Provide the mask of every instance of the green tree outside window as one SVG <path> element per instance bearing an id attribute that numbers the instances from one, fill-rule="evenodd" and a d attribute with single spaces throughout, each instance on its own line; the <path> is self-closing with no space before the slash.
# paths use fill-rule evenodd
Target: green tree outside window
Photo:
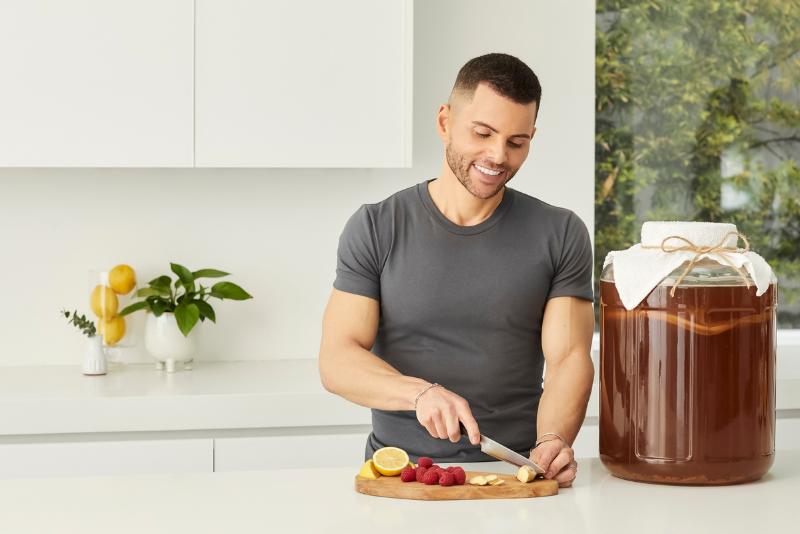
<path id="1" fill-rule="evenodd" d="M 598 0 L 596 15 L 595 279 L 595 291 L 599 300 L 599 277 L 607 252 L 626 249 L 639 241 L 642 223 L 648 220 L 733 222 L 751 243 L 751 249 L 763 256 L 779 276 L 779 328 L 800 328 L 800 107 L 800 0 L 672 0 L 666 1 Z"/>

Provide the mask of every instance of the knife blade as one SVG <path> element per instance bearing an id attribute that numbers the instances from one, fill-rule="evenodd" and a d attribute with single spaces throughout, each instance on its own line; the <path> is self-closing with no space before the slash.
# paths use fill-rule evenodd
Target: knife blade
<path id="1" fill-rule="evenodd" d="M 519 467 L 526 465 L 534 469 L 537 474 L 543 475 L 546 471 L 535 463 L 521 455 L 482 434 L 480 436 L 480 447 L 483 452 L 497 459 Z M 468 433 L 462 422 L 459 422 L 461 435 L 469 439 Z"/>

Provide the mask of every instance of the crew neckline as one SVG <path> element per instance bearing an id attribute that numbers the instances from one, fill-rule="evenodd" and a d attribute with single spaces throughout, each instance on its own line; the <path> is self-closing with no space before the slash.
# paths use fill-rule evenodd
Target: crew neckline
<path id="1" fill-rule="evenodd" d="M 500 203 L 489 217 L 483 221 L 475 225 L 469 226 L 462 226 L 455 223 L 450 220 L 438 209 L 433 200 L 428 189 L 428 184 L 437 178 L 433 178 L 422 182 L 417 187 L 418 193 L 422 202 L 426 209 L 436 222 L 446 230 L 452 233 L 460 235 L 474 235 L 485 231 L 497 224 L 509 210 L 513 202 L 515 195 L 515 191 L 506 186 L 503 198 Z"/>

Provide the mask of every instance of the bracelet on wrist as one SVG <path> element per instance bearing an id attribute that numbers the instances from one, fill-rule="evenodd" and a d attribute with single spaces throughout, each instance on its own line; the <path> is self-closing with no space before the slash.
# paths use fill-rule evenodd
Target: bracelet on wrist
<path id="1" fill-rule="evenodd" d="M 547 432 L 549 433 L 542 434 L 538 439 L 537 437 L 537 442 L 534 448 L 539 445 L 538 444 L 539 440 L 543 437 L 548 435 L 552 435 L 555 436 L 562 441 L 567 448 L 571 448 L 569 444 L 561 436 L 556 433 L 552 432 Z M 544 440 L 547 441 L 552 441 L 552 439 L 548 440 Z"/>
<path id="2" fill-rule="evenodd" d="M 416 395 L 414 402 L 414 410 L 416 411 L 417 407 L 417 403 L 422 394 L 423 394 L 429 390 L 430 388 L 438 386 L 442 387 L 444 387 L 437 383 L 432 383 L 434 384 L 431 384 L 426 387 Z"/>

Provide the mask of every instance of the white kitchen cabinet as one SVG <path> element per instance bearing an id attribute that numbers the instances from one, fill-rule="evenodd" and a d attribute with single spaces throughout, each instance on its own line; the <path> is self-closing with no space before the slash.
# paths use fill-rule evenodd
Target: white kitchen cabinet
<path id="1" fill-rule="evenodd" d="M 87 0 L 27 0 L 0 2 L 0 167 L 192 167 L 193 161 L 193 0 L 148 0 L 126 1 Z"/>
<path id="2" fill-rule="evenodd" d="M 310 468 L 321 467 L 347 467 L 360 466 L 364 461 L 364 452 L 368 433 L 361 434 L 338 434 L 227 438 L 215 439 L 215 472 L 284 469 L 303 467 Z M 800 419 L 792 418 L 782 418 L 777 420 L 776 435 L 776 451 L 800 449 Z M 584 424 L 573 444 L 576 458 L 599 458 L 599 426 L 595 424 Z"/>
<path id="3" fill-rule="evenodd" d="M 337 434 L 226 438 L 215 439 L 215 472 L 283 469 L 341 467 L 359 467 L 363 464 L 368 432 L 359 434 Z"/>
<path id="4" fill-rule="evenodd" d="M 361 434 L 335 434 L 223 438 L 215 439 L 215 472 L 299 468 L 347 467 L 360 466 L 364 461 L 364 454 L 368 433 Z M 598 444 L 599 434 L 597 425 L 584 425 L 574 445 L 576 458 L 598 457 Z"/>
<path id="5" fill-rule="evenodd" d="M 0 479 L 35 478 L 55 478 L 89 476 L 213 472 L 213 439 L 202 439 L 150 440 L 18 444 L 0 444 Z"/>
<path id="6" fill-rule="evenodd" d="M 196 0 L 195 163 L 196 167 L 411 167 L 411 147 L 413 23 L 413 0 L 337 0 L 276 1 L 248 0 Z"/>
<path id="7" fill-rule="evenodd" d="M 775 447 L 776 451 L 796 450 L 800 448 L 800 418 L 778 418 L 776 421 L 776 440 Z M 599 428 L 598 424 L 584 424 L 581 429 L 573 445 L 576 458 L 595 458 L 599 457 Z"/>

